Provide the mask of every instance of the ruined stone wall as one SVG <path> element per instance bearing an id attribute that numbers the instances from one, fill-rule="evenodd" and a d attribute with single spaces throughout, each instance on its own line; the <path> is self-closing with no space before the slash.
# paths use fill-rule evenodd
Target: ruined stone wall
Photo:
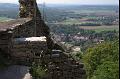
<path id="1" fill-rule="evenodd" d="M 46 38 L 44 37 L 33 37 L 29 38 L 17 38 L 12 41 L 11 54 L 13 61 L 15 60 L 17 62 L 13 62 L 17 64 L 27 65 L 31 64 L 32 62 L 36 62 L 35 61 L 40 63 L 42 59 L 41 59 L 43 54 L 46 53 L 48 48 L 47 49 L 47 45 Z M 28 39 L 30 40 L 27 40 Z"/>
<path id="2" fill-rule="evenodd" d="M 41 14 L 37 5 L 36 0 L 19 0 L 20 6 L 19 17 L 22 18 L 31 18 L 32 20 L 31 21 L 33 22 L 29 22 L 30 24 L 29 23 L 30 27 L 33 26 L 34 26 L 34 30 L 35 28 L 34 32 L 34 36 L 38 37 L 42 36 L 46 36 L 47 40 L 47 44 L 49 49 L 57 48 L 61 48 L 62 49 L 59 45 L 55 44 L 54 45 L 54 41 L 51 39 L 50 33 L 50 29 L 49 28 L 42 19 L 41 16 Z M 31 29 L 33 29 L 32 27 Z"/>
<path id="3" fill-rule="evenodd" d="M 86 75 L 85 75 L 86 73 L 84 69 L 84 65 L 82 63 L 78 62 L 75 60 L 70 56 L 64 52 L 60 50 L 56 50 L 54 51 L 49 52 L 51 53 L 46 53 L 43 58 L 44 61 L 47 66 L 48 71 L 47 69 L 48 74 L 46 78 L 44 79 L 86 79 Z"/>
<path id="4" fill-rule="evenodd" d="M 23 24 L 20 24 L 13 29 L 13 38 L 18 38 L 27 37 L 31 37 L 36 35 L 34 35 L 35 33 L 34 22 L 31 20 Z"/>
<path id="5" fill-rule="evenodd" d="M 19 17 L 22 18 L 29 18 L 27 17 L 31 18 L 36 18 L 37 17 L 41 18 L 41 13 L 40 13 L 37 5 L 36 0 L 19 0 L 20 5 L 19 12 Z"/>
<path id="6" fill-rule="evenodd" d="M 10 51 L 10 46 L 11 42 L 12 38 L 11 40 L 12 35 L 13 34 L 9 33 L 9 31 L 0 31 L 0 50 L 5 53 L 9 53 L 10 52 L 9 49 Z"/>
<path id="7" fill-rule="evenodd" d="M 35 21 L 33 20 L 31 20 L 23 24 L 18 24 L 13 30 L 13 35 L 14 33 L 13 37 L 16 38 L 20 37 L 18 38 L 23 37 L 27 37 L 38 36 L 36 37 L 44 36 L 48 37 L 49 35 L 49 31 L 48 33 L 49 28 L 44 24 L 43 20 L 38 21 L 40 22 L 37 21 L 37 25 L 35 25 Z M 36 28 L 35 30 L 35 26 L 37 26 Z M 46 28 L 45 29 L 45 27 L 46 27 Z M 36 32 L 36 33 L 35 34 L 35 32 Z"/>
<path id="8" fill-rule="evenodd" d="M 76 61 L 71 57 L 63 52 L 62 47 L 57 44 L 56 45 L 52 39 L 51 39 L 49 27 L 45 24 L 41 17 L 41 15 L 38 9 L 37 5 L 36 0 L 19 0 L 20 4 L 20 12 L 19 17 L 20 15 L 21 20 L 16 20 L 12 22 L 7 23 L 7 25 L 4 25 L 0 26 L 0 28 L 7 30 L 5 31 L 0 31 L 0 49 L 4 50 L 5 52 L 3 53 L 9 53 L 10 56 L 12 60 L 12 64 L 26 65 L 29 66 L 32 62 L 36 62 L 40 63 L 47 68 L 48 75 L 47 76 L 45 79 L 85 79 L 86 74 L 84 69 L 83 68 L 83 64 L 80 63 Z M 42 38 L 45 37 L 45 40 L 39 40 L 40 39 Z M 31 38 L 34 37 L 34 40 Z M 25 40 L 28 39 L 30 40 Z M 38 40 L 36 40 L 37 38 Z"/>
<path id="9" fill-rule="evenodd" d="M 19 17 L 22 18 L 31 18 L 33 23 L 31 24 L 34 25 L 36 32 L 36 36 L 44 36 L 48 37 L 50 35 L 50 31 L 48 26 L 45 24 L 41 17 L 41 14 L 37 5 L 36 0 L 19 0 L 20 6 L 19 10 L 20 9 L 19 13 Z"/>
<path id="10" fill-rule="evenodd" d="M 40 54 L 42 50 L 43 52 L 44 50 L 44 54 L 48 49 L 48 46 L 52 47 L 52 45 L 54 45 L 49 43 L 51 39 L 49 35 L 48 33 L 47 35 L 46 29 L 42 28 L 43 27 L 46 26 L 43 21 L 39 22 L 38 23 L 37 25 L 42 27 L 39 27 L 41 28 L 37 27 L 38 31 L 37 32 L 35 28 L 35 27 L 34 23 L 35 24 L 33 19 L 27 18 L 26 19 L 22 18 L 23 19 L 17 19 L 4 24 L 1 24 L 2 26 L 0 26 L 0 27 L 4 29 L 5 30 L 1 30 L 0 28 L 0 50 L 1 50 L 5 51 L 2 53 L 6 53 L 9 54 L 13 61 L 13 63 L 19 62 L 20 63 L 22 62 L 23 65 L 25 65 L 25 63 L 29 63 L 37 60 L 32 60 L 34 59 L 40 59 L 40 57 L 36 58 L 35 57 L 35 53 Z M 43 36 L 47 39 L 44 41 L 34 41 L 36 42 L 32 41 L 33 42 L 27 41 L 23 41 L 23 43 L 19 42 L 21 43 L 12 42 L 16 39 L 22 39 L 32 37 L 37 37 L 35 36 L 39 37 L 43 37 Z M 35 32 L 36 31 L 36 32 L 37 34 L 36 36 Z M 5 27 L 1 27 L 3 26 L 4 26 Z"/>

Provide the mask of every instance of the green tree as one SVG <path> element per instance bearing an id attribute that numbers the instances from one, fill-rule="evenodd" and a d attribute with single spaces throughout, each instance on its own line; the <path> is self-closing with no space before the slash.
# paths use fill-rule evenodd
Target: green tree
<path id="1" fill-rule="evenodd" d="M 118 62 L 113 62 L 107 61 L 102 64 L 103 65 L 98 66 L 97 70 L 95 71 L 92 78 L 90 79 L 119 79 L 119 66 Z"/>
<path id="2" fill-rule="evenodd" d="M 32 75 L 34 79 L 40 79 L 45 77 L 46 75 L 46 70 L 45 72 L 46 69 L 40 65 L 39 64 L 35 64 L 31 67 L 30 72 Z"/>
<path id="3" fill-rule="evenodd" d="M 94 75 L 95 71 L 96 73 L 99 72 L 95 70 L 98 70 L 101 66 L 101 64 L 104 68 L 104 64 L 106 66 L 104 63 L 108 61 L 111 62 L 118 62 L 119 60 L 119 42 L 117 41 L 113 42 L 108 42 L 97 45 L 95 47 L 91 48 L 89 48 L 86 52 L 83 57 L 83 62 L 84 60 L 85 66 L 87 71 L 88 79 L 92 79 L 90 78 Z M 107 78 L 105 79 L 109 79 L 110 78 L 108 77 L 110 76 L 106 75 Z M 113 70 L 114 71 L 114 68 L 111 67 L 112 70 L 111 71 Z M 115 73 L 112 74 L 114 75 Z M 112 66 L 111 64 L 110 66 Z M 104 72 L 103 70 L 102 72 Z M 117 66 L 116 67 L 117 69 Z"/>

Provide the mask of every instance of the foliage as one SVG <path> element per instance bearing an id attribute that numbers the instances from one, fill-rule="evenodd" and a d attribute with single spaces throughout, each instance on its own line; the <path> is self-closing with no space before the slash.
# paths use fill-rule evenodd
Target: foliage
<path id="1" fill-rule="evenodd" d="M 72 25 L 61 25 L 57 24 L 57 25 L 52 24 L 48 24 L 50 27 L 51 31 L 55 33 L 56 34 L 63 34 L 67 35 L 70 34 L 74 34 L 81 33 L 83 35 L 91 34 L 95 33 L 95 31 L 89 30 L 85 30 L 78 27 L 80 26 Z M 59 30 L 58 31 L 58 29 L 59 29 Z"/>
<path id="2" fill-rule="evenodd" d="M 80 26 L 101 26 L 101 24 L 92 22 L 88 22 L 80 24 Z"/>
<path id="3" fill-rule="evenodd" d="M 95 71 L 92 78 L 90 79 L 119 79 L 119 64 L 120 63 L 116 62 L 107 61 L 105 62 L 101 65 L 97 67 L 97 71 L 96 69 Z"/>
<path id="4" fill-rule="evenodd" d="M 46 75 L 45 68 L 42 66 L 38 64 L 35 64 L 31 67 L 30 72 L 35 79 L 37 78 L 41 78 L 40 79 L 45 77 Z"/>
<path id="5" fill-rule="evenodd" d="M 73 58 L 78 61 L 82 59 L 83 55 L 83 53 L 81 52 L 71 52 L 71 54 L 72 58 Z"/>
<path id="6" fill-rule="evenodd" d="M 118 63 L 115 63 L 119 61 L 119 42 L 117 41 L 113 42 L 106 42 L 96 46 L 92 48 L 89 48 L 84 55 L 83 60 L 85 64 L 87 72 L 88 78 L 88 79 L 118 79 L 118 75 L 117 75 L 118 73 L 118 69 L 119 71 L 118 67 Z M 112 77 L 115 75 L 116 75 L 115 78 Z M 117 73 L 115 73 L 116 71 Z"/>

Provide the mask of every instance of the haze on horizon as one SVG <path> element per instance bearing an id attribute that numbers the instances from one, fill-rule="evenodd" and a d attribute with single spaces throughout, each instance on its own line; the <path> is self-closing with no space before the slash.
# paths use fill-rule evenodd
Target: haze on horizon
<path id="1" fill-rule="evenodd" d="M 44 3 L 45 2 L 47 4 L 73 4 L 86 5 L 119 5 L 119 0 L 37 0 L 38 3 Z M 18 0 L 0 0 L 0 3 L 14 3 L 18 4 Z"/>

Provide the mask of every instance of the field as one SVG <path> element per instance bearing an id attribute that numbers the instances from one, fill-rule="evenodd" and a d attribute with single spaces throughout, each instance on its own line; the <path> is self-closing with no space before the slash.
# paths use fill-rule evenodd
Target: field
<path id="1" fill-rule="evenodd" d="M 0 17 L 0 22 L 2 22 L 12 20 L 12 19 L 4 17 Z"/>
<path id="2" fill-rule="evenodd" d="M 80 26 L 81 29 L 90 30 L 95 30 L 97 32 L 106 31 L 110 31 L 114 30 L 119 31 L 119 25 L 106 26 L 104 25 L 102 26 Z"/>
<path id="3" fill-rule="evenodd" d="M 58 24 L 62 24 L 66 25 L 70 24 L 69 25 L 77 24 L 81 24 L 80 21 L 80 19 L 68 19 L 61 22 L 58 22 Z"/>
<path id="4" fill-rule="evenodd" d="M 88 14 L 92 13 L 101 14 L 102 13 L 110 15 L 111 14 L 115 14 L 115 11 L 109 10 L 96 10 L 98 9 L 92 10 L 88 9 L 86 10 L 71 10 L 76 14 L 82 14 L 80 13 L 84 14 L 84 13 Z"/>

